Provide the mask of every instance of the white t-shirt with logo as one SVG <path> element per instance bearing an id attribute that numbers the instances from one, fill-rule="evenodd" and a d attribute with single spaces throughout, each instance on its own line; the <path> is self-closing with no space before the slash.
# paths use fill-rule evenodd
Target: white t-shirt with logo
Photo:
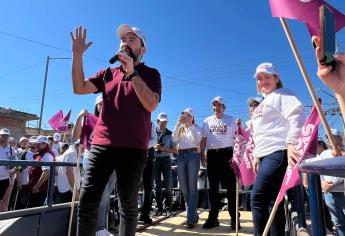
<path id="1" fill-rule="evenodd" d="M 28 166 L 26 167 L 22 167 L 24 168 L 26 168 L 21 171 L 20 179 L 21 177 L 21 183 L 22 185 L 26 185 L 29 184 L 29 171 L 30 167 Z M 35 160 L 33 158 L 34 153 L 30 151 L 27 151 L 26 155 L 25 153 L 25 160 L 31 161 Z"/>
<path id="2" fill-rule="evenodd" d="M 280 88 L 267 95 L 257 108 L 254 111 L 252 117 L 253 136 L 255 147 L 253 153 L 255 158 L 263 157 L 276 151 L 287 149 L 287 144 L 289 143 L 296 144 L 302 127 L 305 121 L 304 107 L 294 93 L 287 89 Z"/>
<path id="3" fill-rule="evenodd" d="M 10 160 L 14 158 L 15 156 L 15 151 L 12 147 L 12 151 L 11 151 L 9 146 L 4 147 L 0 146 L 0 160 Z M 8 166 L 2 166 L 1 164 L 0 169 L 0 180 L 2 180 L 9 179 L 10 177 L 9 170 Z M 13 158 L 9 158 L 11 157 L 11 152 L 13 157 Z"/>
<path id="4" fill-rule="evenodd" d="M 206 148 L 209 149 L 216 149 L 230 147 L 234 145 L 235 125 L 235 120 L 230 116 L 224 114 L 223 118 L 219 119 L 214 115 L 206 118 L 204 121 L 203 128 L 203 134 L 202 136 L 207 138 L 206 141 Z"/>
<path id="5" fill-rule="evenodd" d="M 59 166 L 58 169 L 58 176 L 57 183 L 58 189 L 60 193 L 64 193 L 70 190 L 73 191 L 73 186 L 70 186 L 67 175 L 67 167 L 65 166 Z M 76 163 L 77 161 L 77 153 L 74 147 L 70 146 L 68 150 L 62 155 L 57 158 L 57 161 L 62 162 L 71 162 Z M 80 178 L 80 174 L 77 173 L 77 180 L 76 185 L 77 183 L 77 189 L 79 189 Z M 76 174 L 76 167 L 73 167 L 74 174 Z"/>

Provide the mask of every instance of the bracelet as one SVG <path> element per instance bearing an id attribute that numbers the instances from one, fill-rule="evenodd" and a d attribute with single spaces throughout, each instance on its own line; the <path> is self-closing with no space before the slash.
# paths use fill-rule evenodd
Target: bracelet
<path id="1" fill-rule="evenodd" d="M 139 74 L 135 69 L 131 74 L 127 75 L 126 78 L 127 81 L 131 81 L 133 77 L 138 76 L 139 76 Z"/>

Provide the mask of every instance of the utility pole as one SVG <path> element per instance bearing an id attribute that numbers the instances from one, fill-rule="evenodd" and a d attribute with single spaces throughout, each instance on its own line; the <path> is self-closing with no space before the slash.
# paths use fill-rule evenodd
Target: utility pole
<path id="1" fill-rule="evenodd" d="M 46 66 L 45 70 L 45 74 L 43 86 L 42 97 L 40 111 L 39 122 L 38 131 L 38 135 L 40 135 L 41 131 L 42 119 L 44 107 L 45 97 L 46 90 L 46 86 L 48 75 L 49 64 L 50 60 L 63 60 L 70 59 L 72 58 L 57 57 L 53 57 L 47 56 Z"/>

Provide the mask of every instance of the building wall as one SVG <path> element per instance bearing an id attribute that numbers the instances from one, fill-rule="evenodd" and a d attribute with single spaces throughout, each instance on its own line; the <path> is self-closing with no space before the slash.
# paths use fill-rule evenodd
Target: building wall
<path id="1" fill-rule="evenodd" d="M 18 139 L 21 137 L 26 135 L 26 121 L 21 119 L 17 119 L 14 117 L 0 116 L 0 129 L 5 128 L 6 128 L 10 129 L 11 135 L 17 139 Z"/>

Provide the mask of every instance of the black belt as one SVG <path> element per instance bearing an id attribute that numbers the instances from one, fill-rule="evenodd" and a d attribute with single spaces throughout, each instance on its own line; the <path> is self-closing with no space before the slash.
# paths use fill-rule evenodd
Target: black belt
<path id="1" fill-rule="evenodd" d="M 155 156 L 155 159 L 170 159 L 170 156 Z"/>
<path id="2" fill-rule="evenodd" d="M 196 148 L 189 148 L 185 149 L 179 149 L 178 152 L 183 154 L 187 153 L 196 152 L 199 150 Z"/>
<path id="3" fill-rule="evenodd" d="M 212 152 L 216 152 L 229 151 L 233 149 L 233 147 L 231 146 L 229 147 L 214 149 L 208 149 L 208 151 Z"/>

